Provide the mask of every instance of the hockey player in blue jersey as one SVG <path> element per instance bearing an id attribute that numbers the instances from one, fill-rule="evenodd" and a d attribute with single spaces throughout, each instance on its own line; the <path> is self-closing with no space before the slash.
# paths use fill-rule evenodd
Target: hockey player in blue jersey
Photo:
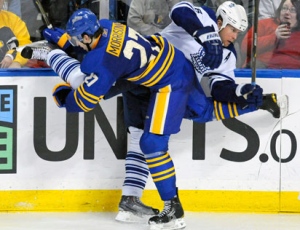
<path id="1" fill-rule="evenodd" d="M 72 88 L 67 85 L 58 86 L 54 91 L 54 95 L 57 100 L 59 106 L 65 106 L 72 112 L 75 107 L 75 111 L 81 111 L 77 108 L 83 108 L 82 110 L 87 108 L 92 108 L 93 101 L 99 101 L 102 95 L 101 94 L 99 98 L 94 96 L 98 94 L 98 89 L 101 93 L 101 88 L 97 88 L 97 92 L 89 91 L 89 87 L 93 87 L 94 82 L 93 81 L 97 82 L 99 77 L 102 77 L 102 80 L 107 81 L 110 79 L 103 78 L 105 76 L 100 72 L 96 72 L 96 76 L 94 75 L 87 75 L 90 73 L 95 73 L 93 69 L 88 70 L 83 68 L 84 60 L 81 66 L 81 70 L 76 67 L 80 64 L 73 59 L 66 56 L 62 51 L 55 50 L 50 52 L 48 56 L 48 62 L 54 70 L 58 72 L 63 79 L 68 82 L 72 82 Z M 182 220 L 183 215 L 183 211 L 177 196 L 176 195 L 175 171 L 171 170 L 173 174 L 165 180 L 155 182 L 157 186 L 161 196 L 164 201 L 165 199 L 165 207 L 164 211 L 154 218 L 150 220 L 150 224 L 153 225 L 167 223 L 172 219 L 168 216 L 170 213 L 175 211 L 175 224 L 177 228 L 185 226 L 183 219 Z M 169 166 L 165 167 L 166 165 L 160 167 L 172 168 L 171 158 L 168 156 L 167 149 L 167 144 L 169 136 L 172 131 L 170 133 L 166 132 L 167 133 L 158 137 L 159 141 L 154 139 L 157 137 L 155 134 L 160 132 L 154 130 L 154 133 L 149 132 L 153 126 L 149 125 L 153 122 L 152 121 L 146 120 L 146 129 L 145 127 L 146 132 L 144 132 L 141 142 L 141 147 L 144 147 L 143 151 L 146 150 L 146 159 L 152 153 L 156 154 L 161 157 L 165 157 L 170 160 Z M 100 33 L 102 34 L 100 39 L 98 36 L 93 36 L 97 31 L 93 34 L 86 34 L 93 37 L 86 42 L 83 40 L 91 50 L 97 50 L 98 44 L 94 41 L 101 43 L 101 41 L 109 47 L 109 42 L 105 43 L 103 42 L 106 40 L 114 42 L 117 41 L 123 41 L 116 35 L 113 37 L 111 33 L 112 29 L 109 28 L 104 19 L 103 24 L 101 19 L 101 28 L 103 25 L 104 31 Z M 248 101 L 245 99 L 249 106 L 249 108 L 240 111 L 240 114 L 251 111 L 255 110 L 261 105 L 262 101 L 260 99 L 261 91 L 258 91 L 256 96 L 255 94 L 250 95 L 248 99 L 252 97 L 252 101 Z M 198 118 L 200 118 L 202 122 L 208 121 L 212 119 L 213 106 L 208 105 L 212 103 L 208 102 L 207 108 L 205 108 L 206 102 L 204 100 L 202 110 L 207 112 L 200 115 L 198 113 Z M 160 149 L 163 143 L 164 145 L 163 151 L 151 150 L 152 146 L 146 146 L 149 144 L 143 142 L 143 137 L 145 142 L 151 141 L 151 144 L 157 144 L 158 149 L 159 147 Z M 104 63 L 107 65 L 102 64 L 102 65 L 97 62 L 93 65 L 99 65 L 99 67 L 102 67 L 101 70 L 104 71 L 105 75 L 112 77 L 107 72 L 105 74 L 106 68 L 113 68 L 109 67 L 110 61 Z M 156 85 L 151 85 L 149 88 L 151 89 L 152 93 L 151 97 L 153 97 L 153 91 L 159 99 L 155 102 L 159 101 L 160 96 L 166 96 L 166 94 L 160 94 L 159 89 L 157 93 L 156 87 L 151 87 Z M 223 118 L 229 117 L 235 115 L 231 115 L 228 109 L 223 112 L 225 117 L 220 117 Z M 150 171 L 154 179 L 153 173 L 155 175 L 157 169 L 155 167 L 154 169 L 150 167 Z M 169 83 L 173 84 L 176 92 L 176 86 L 177 80 L 173 82 L 170 78 Z M 168 190 L 172 191 L 170 196 L 166 193 L 164 189 L 169 189 L 167 188 L 171 188 Z M 159 62 L 155 57 L 152 61 L 156 66 Z M 167 114 L 161 114 L 157 116 L 161 121 L 161 117 L 169 115 Z M 124 50 L 124 56 L 128 56 L 128 50 Z M 77 35 L 82 35 L 85 31 L 79 31 Z M 170 63 L 170 68 L 166 72 L 168 75 L 168 71 L 172 69 L 172 63 Z M 195 80 L 186 78 L 183 80 L 187 80 L 192 82 Z M 73 37 L 76 41 L 76 39 L 80 40 L 80 37 Z M 155 41 L 154 44 L 154 51 L 157 46 Z M 69 104 L 68 99 L 71 96 L 71 103 Z M 154 38 L 148 38 L 151 43 Z M 130 72 L 130 74 L 125 74 L 124 76 L 132 76 Z M 106 59 L 101 60 L 102 56 L 98 61 L 102 62 Z M 76 20 L 81 21 L 77 18 L 74 18 L 74 21 L 77 22 Z M 172 73 L 170 76 L 179 76 L 177 75 Z M 113 63 L 119 66 L 118 61 Z M 86 82 L 83 84 L 79 84 L 84 80 Z M 105 51 L 99 51 L 106 53 L 109 49 Z M 117 30 L 120 34 L 119 26 Z M 72 36 L 72 31 L 68 33 Z M 132 35 L 138 36 L 134 32 Z M 166 181 L 167 186 L 163 185 Z M 206 114 L 207 118 L 202 116 Z M 97 55 L 93 55 L 93 57 L 97 57 Z M 228 107 L 227 104 L 223 108 Z M 72 106 L 68 108 L 68 104 Z M 184 92 L 189 94 L 189 92 L 189 91 Z M 205 110 L 210 107 L 210 110 Z M 192 117 L 187 116 L 188 119 Z M 108 29 L 106 32 L 105 33 L 105 29 Z M 152 75 L 157 72 L 156 70 Z M 140 79 L 140 77 L 134 79 Z M 202 100 L 204 98 L 202 94 Z M 154 159 L 158 159 L 155 156 Z M 189 82 L 187 85 L 190 86 Z M 165 92 L 170 93 L 167 91 L 163 91 Z M 196 95 L 199 96 L 198 92 Z M 174 62 L 176 63 L 176 58 Z M 77 90 L 72 90 L 77 88 Z M 180 94 L 182 92 L 177 92 Z M 190 102 L 190 99 L 187 100 Z M 155 124 L 155 121 L 152 123 Z M 150 49 L 150 53 L 152 52 Z M 78 79 L 82 79 L 78 81 Z M 75 80 L 75 84 L 73 80 Z M 112 39 L 114 38 L 117 40 Z M 141 65 L 138 66 L 141 67 Z M 194 94 L 192 93 L 190 95 Z M 218 106 L 217 111 L 219 107 Z M 130 28 L 129 31 L 130 33 Z M 182 60 L 184 63 L 183 59 Z M 151 106 L 151 101 L 150 104 Z M 149 138 L 151 139 L 146 139 Z M 167 122 L 168 125 L 168 121 Z"/>

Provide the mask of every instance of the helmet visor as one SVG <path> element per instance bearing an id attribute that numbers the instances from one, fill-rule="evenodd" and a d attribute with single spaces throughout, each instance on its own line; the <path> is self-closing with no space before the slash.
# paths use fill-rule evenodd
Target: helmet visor
<path id="1" fill-rule="evenodd" d="M 72 46 L 79 46 L 79 44 L 83 42 L 83 39 L 81 35 L 76 35 L 78 36 L 71 36 L 69 37 L 69 41 Z"/>

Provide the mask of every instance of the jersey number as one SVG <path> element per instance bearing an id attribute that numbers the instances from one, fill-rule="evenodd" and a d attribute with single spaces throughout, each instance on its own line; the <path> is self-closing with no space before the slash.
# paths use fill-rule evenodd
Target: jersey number
<path id="1" fill-rule="evenodd" d="M 123 51 L 125 57 L 130 60 L 132 58 L 133 54 L 133 49 L 138 49 L 140 52 L 140 68 L 142 68 L 144 66 L 156 56 L 150 56 L 152 57 L 148 60 L 146 51 L 144 47 L 136 41 L 140 38 L 144 40 L 146 42 L 150 44 L 151 43 L 134 30 L 130 28 L 128 28 L 128 37 L 134 40 L 131 40 L 127 41 L 125 47 Z M 152 47 L 152 50 L 157 50 L 156 48 Z"/>
<path id="2" fill-rule="evenodd" d="M 98 76 L 93 73 L 91 75 L 86 77 L 84 81 L 85 81 L 86 85 L 89 87 L 95 83 L 98 79 Z"/>

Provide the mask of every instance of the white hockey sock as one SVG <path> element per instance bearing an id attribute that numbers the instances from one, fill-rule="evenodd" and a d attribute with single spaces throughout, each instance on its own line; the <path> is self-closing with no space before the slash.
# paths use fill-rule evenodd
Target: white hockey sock
<path id="1" fill-rule="evenodd" d="M 64 51 L 57 49 L 51 51 L 48 55 L 47 64 L 51 66 L 51 67 L 64 81 L 69 83 L 72 87 L 74 89 L 78 88 L 78 87 L 84 80 L 86 76 L 85 74 L 81 72 L 80 67 L 80 62 L 77 60 L 68 56 Z"/>
<path id="2" fill-rule="evenodd" d="M 130 196 L 134 196 L 141 197 L 147 181 L 149 173 L 148 167 L 143 153 L 142 152 L 139 145 L 140 138 L 143 132 L 143 130 L 132 127 L 129 127 L 130 134 L 130 142 L 125 162 L 125 171 L 126 171 L 124 183 L 122 189 L 122 195 Z"/>

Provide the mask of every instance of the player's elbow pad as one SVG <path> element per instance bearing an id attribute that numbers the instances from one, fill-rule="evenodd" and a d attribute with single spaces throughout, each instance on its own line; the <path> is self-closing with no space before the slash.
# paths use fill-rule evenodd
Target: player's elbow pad
<path id="1" fill-rule="evenodd" d="M 170 15 L 170 16 L 173 21 L 177 26 L 181 27 L 191 35 L 193 35 L 193 34 L 195 31 L 203 26 L 201 22 L 199 20 L 196 14 L 193 9 L 192 5 L 188 2 L 182 2 L 179 4 L 179 7 L 174 7 Z M 184 17 L 181 15 L 185 15 Z"/>

